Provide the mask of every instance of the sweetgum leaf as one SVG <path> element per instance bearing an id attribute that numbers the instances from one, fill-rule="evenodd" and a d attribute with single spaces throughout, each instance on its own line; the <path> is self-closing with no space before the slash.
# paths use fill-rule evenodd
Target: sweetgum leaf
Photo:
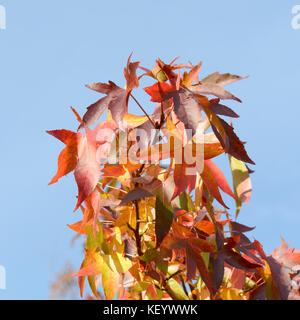
<path id="1" fill-rule="evenodd" d="M 121 88 L 111 81 L 107 84 L 103 83 L 96 83 L 86 86 L 89 88 L 100 93 L 106 94 L 106 97 L 102 98 L 87 108 L 87 111 L 83 117 L 83 121 L 78 128 L 78 131 L 83 128 L 88 127 L 96 123 L 106 109 L 108 108 L 111 112 L 112 117 L 120 129 L 124 130 L 123 121 L 124 116 L 127 112 L 127 105 L 129 96 L 132 89 L 138 87 L 139 83 L 136 75 L 136 71 L 139 65 L 139 62 L 130 63 L 131 55 L 128 59 L 127 66 L 124 70 L 124 74 L 127 84 L 125 89 Z"/>
<path id="2" fill-rule="evenodd" d="M 137 200 L 148 197 L 153 197 L 153 194 L 146 190 L 141 188 L 135 188 L 135 189 L 126 194 L 119 205 L 121 206 L 126 203 L 129 202 Z"/>
<path id="3" fill-rule="evenodd" d="M 211 100 L 210 101 L 210 109 L 216 114 L 225 116 L 234 118 L 238 118 L 240 116 L 233 111 L 233 110 L 226 106 L 219 103 L 220 99 L 213 99 Z"/>
<path id="4" fill-rule="evenodd" d="M 224 74 L 220 74 L 218 71 L 212 74 L 201 80 L 199 84 L 193 85 L 188 88 L 195 94 L 202 94 L 213 95 L 221 99 L 232 99 L 241 102 L 241 100 L 229 92 L 224 89 L 225 86 L 234 82 L 247 78 L 248 77 L 242 77 L 234 75 L 228 73 Z"/>
<path id="5" fill-rule="evenodd" d="M 166 237 L 170 230 L 173 220 L 173 211 L 171 207 L 161 201 L 159 197 L 156 198 L 155 211 L 155 232 L 157 241 L 156 242 L 156 247 L 159 247 L 164 238 Z"/>

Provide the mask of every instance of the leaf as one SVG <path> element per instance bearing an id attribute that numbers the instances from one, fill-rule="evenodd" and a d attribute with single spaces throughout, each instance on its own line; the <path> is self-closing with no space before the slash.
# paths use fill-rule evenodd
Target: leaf
<path id="1" fill-rule="evenodd" d="M 179 284 L 175 279 L 172 278 L 168 280 L 166 284 L 166 288 L 168 293 L 171 297 L 172 299 L 177 300 L 189 300 L 188 296 L 185 293 Z"/>
<path id="2" fill-rule="evenodd" d="M 244 146 L 244 143 L 242 143 L 235 133 L 233 127 L 226 123 L 223 119 L 219 118 L 219 120 L 224 130 L 225 130 L 228 142 L 228 146 L 227 150 L 225 144 L 227 143 L 220 141 L 222 145 L 226 152 L 235 157 L 236 159 L 255 165 L 255 164 L 249 157 Z M 214 125 L 212 128 L 214 129 Z M 216 134 L 215 130 L 214 130 L 215 134 Z"/>
<path id="3" fill-rule="evenodd" d="M 129 258 L 124 257 L 122 253 L 116 252 L 111 255 L 115 268 L 118 273 L 125 273 L 132 267 L 132 263 Z"/>
<path id="4" fill-rule="evenodd" d="M 282 242 L 281 246 L 278 247 L 272 252 L 270 256 L 271 256 L 278 261 L 278 262 L 286 267 L 291 269 L 296 266 L 300 265 L 300 251 L 295 249 L 288 249 L 289 245 L 289 244 L 285 242 L 283 238 L 281 238 Z"/>
<path id="5" fill-rule="evenodd" d="M 211 267 L 212 269 L 211 276 L 213 280 L 213 289 L 214 295 L 220 287 L 223 281 L 224 275 L 224 260 L 225 258 L 223 253 L 219 251 L 218 253 L 211 253 L 210 258 Z"/>
<path id="6" fill-rule="evenodd" d="M 158 82 L 153 85 L 149 87 L 144 88 L 144 91 L 150 95 L 151 97 L 151 101 L 154 102 L 161 102 L 171 98 L 171 94 L 172 94 L 174 90 L 172 86 L 171 87 L 168 83 L 162 82 Z"/>
<path id="7" fill-rule="evenodd" d="M 120 277 L 118 273 L 110 268 L 108 263 L 107 256 L 104 256 L 103 262 L 104 261 L 106 262 L 102 263 L 101 269 L 102 275 L 102 284 L 104 293 L 107 300 L 113 300 L 116 294 L 119 289 L 119 281 Z"/>
<path id="8" fill-rule="evenodd" d="M 85 266 L 82 268 L 77 272 L 71 275 L 71 277 L 76 277 L 74 276 L 81 277 L 93 275 L 96 275 L 101 273 L 101 265 L 95 262 L 91 262 L 86 266 Z"/>
<path id="9" fill-rule="evenodd" d="M 194 251 L 199 253 L 202 252 L 212 252 L 215 248 L 215 246 L 211 243 L 203 239 L 199 238 L 189 238 L 188 240 L 188 244 L 193 250 Z"/>
<path id="10" fill-rule="evenodd" d="M 114 165 L 106 164 L 102 170 L 102 177 L 112 177 L 117 179 L 120 183 L 130 189 L 132 180 L 133 172 L 139 169 L 140 169 L 141 165 L 139 163 L 137 164 L 131 164 L 129 161 L 127 164 L 121 165 Z"/>
<path id="11" fill-rule="evenodd" d="M 91 126 L 96 123 L 101 116 L 108 107 L 114 116 L 112 117 L 118 125 L 120 119 L 125 114 L 126 102 L 126 90 L 119 87 L 117 85 L 110 81 L 109 84 L 100 83 L 96 83 L 91 85 L 87 85 L 85 86 L 91 89 L 103 93 L 107 90 L 107 87 L 110 87 L 110 89 L 107 96 L 98 100 L 98 101 L 87 107 L 87 112 L 84 114 L 82 122 L 78 128 L 78 131 L 84 128 Z M 105 86 L 105 90 L 101 89 Z"/>
<path id="12" fill-rule="evenodd" d="M 186 210 L 187 212 L 191 212 L 195 210 L 195 207 L 193 201 L 189 195 L 185 192 L 184 192 L 180 194 L 178 198 L 174 199 L 174 200 L 172 203 L 174 207 L 177 207 Z"/>
<path id="13" fill-rule="evenodd" d="M 186 170 L 188 166 L 181 164 L 175 164 L 174 173 L 174 178 L 175 188 L 174 193 L 171 199 L 172 200 L 182 193 L 189 187 L 191 188 L 189 189 L 193 189 L 195 185 L 195 175 L 186 175 Z"/>
<path id="14" fill-rule="evenodd" d="M 97 224 L 98 228 L 98 231 L 96 231 L 96 238 L 95 235 L 95 231 L 92 226 L 87 226 L 86 228 L 88 235 L 86 241 L 86 249 L 89 251 L 93 251 L 98 248 L 108 254 L 108 248 L 104 238 L 103 229 L 101 223 L 98 222 Z"/>
<path id="15" fill-rule="evenodd" d="M 153 260 L 159 255 L 159 250 L 158 252 L 155 248 L 151 248 L 147 250 L 143 255 L 143 256 L 140 257 L 140 260 L 147 262 L 149 262 Z"/>
<path id="16" fill-rule="evenodd" d="M 79 221 L 71 225 L 67 225 L 70 229 L 78 233 L 79 233 L 87 235 L 87 231 L 85 230 L 86 229 L 82 227 L 82 221 Z M 90 221 L 90 225 L 92 222 L 93 221 Z"/>
<path id="17" fill-rule="evenodd" d="M 71 275 L 72 277 L 77 276 L 81 277 L 82 276 L 93 276 L 97 275 L 101 273 L 102 275 L 102 282 L 103 290 L 107 300 L 112 300 L 116 294 L 118 290 L 119 282 L 119 274 L 115 271 L 109 266 L 110 261 L 109 256 L 98 254 L 100 253 L 95 253 L 87 252 L 88 261 L 84 267 L 80 269 L 77 273 Z"/>
<path id="18" fill-rule="evenodd" d="M 192 68 L 188 74 L 184 75 L 183 80 L 181 84 L 182 86 L 186 86 L 186 87 L 191 85 L 194 80 L 197 80 L 198 74 L 201 68 L 202 64 L 202 62 L 199 62 L 197 65 Z"/>
<path id="19" fill-rule="evenodd" d="M 243 291 L 238 289 L 232 288 L 221 288 L 219 291 L 219 295 L 222 300 L 247 300 L 246 296 L 243 295 Z"/>
<path id="20" fill-rule="evenodd" d="M 213 296 L 213 289 L 211 280 L 210 275 L 208 271 L 205 263 L 200 253 L 196 251 L 195 250 L 193 246 L 187 245 L 186 249 L 186 253 L 189 258 L 188 257 L 188 262 L 193 264 L 195 263 L 199 271 L 201 277 L 204 282 L 209 290 L 212 296 Z"/>
<path id="21" fill-rule="evenodd" d="M 240 254 L 225 246 L 223 249 L 223 251 L 225 255 L 224 259 L 226 263 L 227 263 L 233 267 L 236 268 L 243 270 L 252 271 L 253 271 L 257 268 L 262 266 L 261 265 L 254 263 L 252 263 L 242 257 Z"/>
<path id="22" fill-rule="evenodd" d="M 239 160 L 243 161 L 248 163 L 255 164 L 249 157 L 245 149 L 244 145 L 237 136 L 234 131 L 232 126 L 231 126 L 222 119 L 215 114 L 211 109 L 209 100 L 203 96 L 195 95 L 199 102 L 202 108 L 206 114 L 212 127 L 213 131 L 220 142 L 226 153 L 228 153 L 233 156 Z"/>
<path id="23" fill-rule="evenodd" d="M 155 211 L 155 216 L 156 214 L 155 223 L 156 244 L 157 249 L 158 248 L 163 240 L 169 232 L 170 229 L 172 224 L 173 218 L 173 211 L 169 206 L 164 204 L 160 199 L 159 197 L 156 198 Z"/>
<path id="24" fill-rule="evenodd" d="M 92 291 L 96 298 L 100 300 L 101 298 L 101 297 L 97 291 L 96 282 L 96 277 L 94 276 L 88 276 L 88 279 L 89 285 Z"/>
<path id="25" fill-rule="evenodd" d="M 76 118 L 79 123 L 83 122 L 82 121 L 81 117 L 80 116 L 76 110 L 71 106 L 72 107 L 70 107 Z"/>
<path id="26" fill-rule="evenodd" d="M 128 113 L 124 115 L 123 120 L 124 124 L 126 124 L 126 128 L 131 129 L 131 128 L 135 128 L 142 125 L 143 124 L 147 121 L 148 121 L 148 117 L 146 116 L 139 116 Z"/>
<path id="27" fill-rule="evenodd" d="M 213 174 L 213 173 L 210 168 L 210 165 L 207 165 L 207 162 L 205 162 L 209 160 L 205 160 L 204 163 L 204 168 L 202 172 L 203 173 L 200 173 L 202 179 L 209 190 L 216 200 L 226 208 L 228 209 L 228 208 L 225 204 L 222 198 L 218 188 L 219 187 L 218 183 Z"/>
<path id="28" fill-rule="evenodd" d="M 79 157 L 77 165 L 74 172 L 75 179 L 77 183 L 78 187 L 78 200 L 74 211 L 76 211 L 80 205 L 94 190 L 100 178 L 100 164 L 97 160 L 96 154 L 97 152 L 97 147 L 93 141 L 90 141 L 86 138 L 82 140 L 79 149 Z"/>
<path id="29" fill-rule="evenodd" d="M 154 85 L 143 89 L 151 96 L 151 101 L 157 102 L 161 102 L 172 98 L 174 103 L 174 111 L 178 119 L 183 122 L 186 129 L 190 129 L 192 131 L 192 135 L 194 135 L 199 125 L 203 119 L 201 112 L 201 107 L 198 102 L 198 101 L 190 91 L 184 88 L 176 90 L 171 86 L 166 83 L 161 83 L 159 82 Z"/>
<path id="30" fill-rule="evenodd" d="M 280 256 L 277 260 L 286 267 L 291 268 L 295 267 L 300 265 L 300 252 L 297 250 L 293 249 L 289 249 L 289 250 Z"/>
<path id="31" fill-rule="evenodd" d="M 101 205 L 101 197 L 99 192 L 92 192 L 89 196 L 84 202 L 86 206 L 83 213 L 83 219 L 81 224 L 81 228 L 80 232 L 82 232 L 86 231 L 87 233 L 88 227 L 86 227 L 92 223 L 93 227 L 93 232 L 96 238 L 96 233 L 99 229 L 99 226 L 95 223 L 97 220 Z M 91 248 L 90 251 L 92 250 Z"/>
<path id="32" fill-rule="evenodd" d="M 86 276 L 79 276 L 78 279 L 78 283 L 80 290 L 80 295 L 82 298 L 84 293 L 84 289 L 86 278 Z M 81 265 L 80 269 L 85 267 L 86 260 L 85 258 Z"/>
<path id="33" fill-rule="evenodd" d="M 215 179 L 215 180 L 222 191 L 223 191 L 235 199 L 236 198 L 229 185 L 223 173 L 213 161 L 209 160 L 205 160 L 205 165 L 209 168 L 213 175 Z"/>
<path id="34" fill-rule="evenodd" d="M 149 197 L 153 197 L 153 194 L 152 194 L 146 190 L 141 188 L 135 188 L 135 189 L 126 194 L 119 205 L 121 206 L 128 202 L 132 202 L 133 201 L 138 200 Z"/>
<path id="35" fill-rule="evenodd" d="M 49 184 L 50 185 L 57 182 L 60 178 L 69 173 L 73 171 L 77 165 L 78 161 L 78 147 L 82 138 L 82 134 L 73 132 L 71 131 L 62 129 L 62 130 L 45 131 L 49 134 L 53 136 L 61 141 L 67 145 L 62 151 L 59 156 L 58 161 L 58 169 L 56 175 L 54 176 Z"/>
<path id="36" fill-rule="evenodd" d="M 204 220 L 197 222 L 195 225 L 196 228 L 204 232 L 209 235 L 213 234 L 215 230 L 215 227 L 213 222 L 205 220 Z"/>
<path id="37" fill-rule="evenodd" d="M 242 203 L 248 203 L 251 197 L 252 191 L 252 186 L 251 181 L 248 170 L 246 166 L 242 161 L 238 160 L 232 156 L 229 156 L 230 163 L 232 174 L 233 180 L 234 190 L 236 197 L 236 217 L 237 219 L 241 206 Z"/>
<path id="38" fill-rule="evenodd" d="M 201 122 L 203 122 L 203 117 L 201 113 L 202 109 L 198 101 L 191 92 L 185 89 L 181 89 L 173 92 L 172 96 L 174 104 L 174 111 L 177 117 L 184 125 L 186 130 L 191 130 L 193 136 L 195 134 Z"/>
<path id="39" fill-rule="evenodd" d="M 291 286 L 291 282 L 290 277 L 287 270 L 282 266 L 281 267 L 280 263 L 271 256 L 268 256 L 266 260 L 270 268 L 272 275 L 272 277 L 275 282 L 282 300 L 288 300 L 288 298 L 292 288 Z"/>
<path id="40" fill-rule="evenodd" d="M 195 260 L 192 254 L 192 250 L 188 247 L 186 249 L 186 282 L 188 282 L 194 280 L 196 276 L 197 265 Z"/>
<path id="41" fill-rule="evenodd" d="M 242 270 L 234 268 L 232 271 L 230 279 L 230 282 L 232 287 L 237 289 L 242 290 L 245 284 L 246 278 L 246 273 Z"/>
<path id="42" fill-rule="evenodd" d="M 191 230 L 190 229 L 175 221 L 173 221 L 172 226 L 172 230 L 175 237 L 181 239 L 181 242 L 183 239 L 187 239 L 195 236 Z M 182 243 L 185 245 L 183 241 Z"/>
<path id="43" fill-rule="evenodd" d="M 249 227 L 245 225 L 232 221 L 230 221 L 231 228 L 233 233 L 235 234 L 233 235 L 236 235 L 240 233 L 249 232 L 254 230 L 256 228 L 254 227 Z"/>
<path id="44" fill-rule="evenodd" d="M 154 284 L 149 284 L 148 289 L 147 287 L 146 293 L 149 299 L 154 300 L 161 300 L 158 297 L 156 288 Z"/>
<path id="45" fill-rule="evenodd" d="M 107 95 L 88 107 L 87 111 L 83 117 L 83 120 L 78 129 L 79 130 L 90 126 L 96 123 L 103 113 L 107 108 L 111 111 L 112 118 L 118 125 L 120 129 L 124 130 L 123 124 L 123 120 L 124 116 L 127 112 L 127 104 L 128 98 L 132 89 L 138 86 L 138 81 L 136 75 L 136 70 L 139 64 L 139 62 L 130 63 L 131 54 L 127 63 L 127 67 L 124 71 L 124 73 L 127 83 L 126 89 L 121 88 L 111 81 L 107 84 L 103 83 L 96 83 L 86 86 L 89 88 L 100 93 L 106 94 Z"/>
<path id="46" fill-rule="evenodd" d="M 136 74 L 137 68 L 138 68 L 140 63 L 139 61 L 137 62 L 132 63 L 130 62 L 132 55 L 132 53 L 131 53 L 128 59 L 126 68 L 124 68 L 124 76 L 126 80 L 127 85 L 126 83 L 127 90 L 131 90 L 138 87 L 139 86 L 139 82 Z"/>
<path id="47" fill-rule="evenodd" d="M 195 85 L 189 86 L 189 88 L 193 93 L 198 94 L 202 94 L 213 95 L 221 99 L 232 99 L 241 102 L 241 100 L 233 95 L 229 92 L 224 89 L 225 86 L 237 81 L 248 78 L 246 77 L 242 77 L 234 75 L 228 73 L 224 74 L 220 74 L 219 72 L 215 72 L 200 81 L 200 83 Z"/>
<path id="48" fill-rule="evenodd" d="M 210 107 L 211 111 L 217 114 L 225 116 L 234 118 L 238 118 L 240 116 L 233 111 L 233 110 L 228 107 L 221 104 L 219 104 L 220 99 L 213 99 L 211 100 L 210 101 Z"/>
<path id="49" fill-rule="evenodd" d="M 92 140 L 90 136 L 85 136 L 81 134 L 66 130 L 56 130 L 52 131 L 47 131 L 47 132 L 68 145 L 61 153 L 58 160 L 58 171 L 50 183 L 51 184 L 57 182 L 59 178 L 74 170 L 75 179 L 78 186 L 78 199 L 76 207 L 74 211 L 76 211 L 80 205 L 91 193 L 95 188 L 100 177 L 100 164 L 97 160 L 96 154 L 97 150 L 97 146 L 96 141 Z"/>

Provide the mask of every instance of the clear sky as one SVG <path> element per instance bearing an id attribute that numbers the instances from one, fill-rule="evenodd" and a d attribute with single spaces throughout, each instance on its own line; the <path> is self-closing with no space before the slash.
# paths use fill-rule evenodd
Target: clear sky
<path id="1" fill-rule="evenodd" d="M 236 131 L 242 140 L 247 140 L 247 149 L 250 156 L 256 163 L 255 172 L 252 176 L 253 194 L 251 202 L 242 208 L 239 222 L 258 227 L 251 234 L 251 239 L 255 238 L 261 241 L 266 251 L 270 252 L 279 245 L 281 236 L 294 247 L 300 248 L 299 172 L 300 62 L 300 31 L 292 28 L 292 7 L 300 3 L 295 0 L 274 1 L 204 0 L 187 1 L 169 0 L 129 0 L 125 1 L 77 0 L 25 0 L 0 0 L 0 4 L 6 8 L 6 30 L 0 30 L 0 96 L 2 133 L 0 139 L 2 148 L 0 190 L 1 198 L 0 223 L 0 264 L 6 268 L 7 278 L 7 290 L 0 290 L 0 299 L 47 299 L 49 283 L 67 260 L 79 269 L 82 257 L 80 246 L 70 247 L 73 232 L 65 226 L 80 220 L 80 212 L 73 213 L 77 188 L 72 174 L 61 179 L 58 184 L 48 187 L 48 183 L 56 171 L 58 154 L 64 145 L 46 134 L 45 130 L 66 128 L 74 131 L 78 123 L 68 107 L 72 105 L 82 114 L 87 106 L 100 96 L 84 87 L 86 83 L 111 80 L 123 86 L 123 69 L 130 53 L 134 50 L 134 60 L 141 60 L 143 66 L 151 68 L 156 57 L 170 62 L 174 57 L 181 56 L 181 62 L 203 62 L 201 74 L 205 76 L 215 71 L 234 73 L 243 76 L 249 74 L 250 78 L 230 86 L 230 90 L 244 102 L 240 104 L 233 101 L 226 103 L 242 116 L 235 123 Z M 227 198 L 229 205 L 234 213 L 234 202 Z M 150 104 L 146 103 L 145 108 L 150 111 Z"/>

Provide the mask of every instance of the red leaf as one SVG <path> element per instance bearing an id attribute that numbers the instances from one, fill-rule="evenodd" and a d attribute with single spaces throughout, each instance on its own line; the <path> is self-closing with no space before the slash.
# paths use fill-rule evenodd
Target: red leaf
<path id="1" fill-rule="evenodd" d="M 226 134 L 226 137 L 227 141 L 223 141 L 222 137 L 219 135 L 217 130 L 212 123 L 212 128 L 214 132 L 220 141 L 222 145 L 226 152 L 233 156 L 237 159 L 251 164 L 256 165 L 255 164 L 250 158 L 247 153 L 243 142 L 241 142 L 237 135 L 236 135 L 232 126 L 231 126 L 225 121 L 217 116 L 216 116 L 219 120 Z"/>
<path id="2" fill-rule="evenodd" d="M 205 164 L 211 171 L 218 185 L 221 189 L 222 190 L 233 198 L 235 199 L 235 196 L 230 187 L 223 173 L 213 161 L 209 160 L 205 160 Z"/>
<path id="3" fill-rule="evenodd" d="M 212 195 L 213 195 L 216 200 L 226 208 L 228 209 L 228 208 L 225 204 L 222 198 L 218 188 L 218 184 L 210 168 L 206 163 L 206 162 L 210 160 L 205 160 L 204 163 L 204 167 L 202 173 L 200 174 L 202 179 Z"/>
<path id="4" fill-rule="evenodd" d="M 213 296 L 213 288 L 211 278 L 204 261 L 200 253 L 196 251 L 189 245 L 187 245 L 186 249 L 186 253 L 188 257 L 187 259 L 189 263 L 189 267 L 192 269 L 187 272 L 187 275 L 192 276 L 194 271 L 194 265 L 196 264 L 202 279 L 210 292 L 211 296 Z"/>
<path id="5" fill-rule="evenodd" d="M 75 170 L 74 174 L 78 187 L 78 200 L 74 211 L 76 211 L 82 202 L 92 193 L 96 186 L 100 178 L 100 171 L 101 169 L 100 162 L 97 161 L 96 155 L 97 149 L 95 143 L 91 142 L 84 138 L 81 143 L 78 163 Z"/>
<path id="6" fill-rule="evenodd" d="M 102 83 L 96 83 L 86 86 L 89 88 L 100 93 L 106 94 L 106 97 L 102 98 L 95 103 L 91 105 L 87 108 L 87 111 L 83 117 L 83 120 L 78 129 L 79 130 L 90 126 L 96 123 L 106 109 L 107 107 L 111 112 L 113 120 L 117 123 L 120 129 L 124 129 L 122 121 L 124 116 L 127 112 L 127 108 L 128 98 L 131 90 L 139 85 L 136 73 L 139 63 L 140 62 L 130 63 L 131 54 L 128 60 L 127 65 L 124 71 L 124 74 L 127 81 L 126 89 L 121 88 L 115 84 L 110 80 L 108 84 Z"/>
<path id="7" fill-rule="evenodd" d="M 62 129 L 64 130 L 45 131 L 49 134 L 55 137 L 67 145 L 62 151 L 59 156 L 58 161 L 58 169 L 56 175 L 54 176 L 49 184 L 50 185 L 57 182 L 60 178 L 74 170 L 77 165 L 78 161 L 78 146 L 82 138 L 82 134 Z"/>
<path id="8" fill-rule="evenodd" d="M 290 277 L 285 267 L 281 266 L 279 262 L 273 257 L 271 255 L 267 256 L 266 255 L 261 244 L 256 240 L 254 242 L 254 246 L 258 252 L 261 257 L 267 262 L 270 268 L 273 280 L 274 280 L 277 286 L 280 296 L 282 300 L 287 300 L 292 289 Z"/>
<path id="9" fill-rule="evenodd" d="M 174 174 L 174 178 L 175 188 L 174 193 L 171 199 L 172 200 L 179 195 L 185 191 L 190 186 L 195 184 L 195 175 L 186 175 L 186 170 L 187 166 L 183 164 L 175 164 Z"/>
<path id="10" fill-rule="evenodd" d="M 167 83 L 162 82 L 158 82 L 153 85 L 145 88 L 144 87 L 145 92 L 149 94 L 151 97 L 151 101 L 156 102 L 161 102 L 169 98 L 170 98 L 170 94 L 175 90 Z"/>

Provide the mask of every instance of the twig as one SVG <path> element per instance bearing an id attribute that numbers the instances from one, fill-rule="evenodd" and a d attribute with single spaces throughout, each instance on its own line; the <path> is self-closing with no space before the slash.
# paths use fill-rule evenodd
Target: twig
<path id="1" fill-rule="evenodd" d="M 131 93 L 130 95 L 136 103 L 144 113 L 147 117 L 150 122 L 151 122 L 152 126 L 156 129 L 156 127 L 154 123 L 150 117 L 144 109 L 137 100 Z"/>
<path id="2" fill-rule="evenodd" d="M 179 276 L 179 277 L 181 281 L 183 289 L 186 295 L 189 296 L 189 295 L 186 288 L 184 280 L 182 275 Z"/>
<path id="3" fill-rule="evenodd" d="M 142 256 L 143 254 L 141 247 L 141 237 L 139 232 L 140 222 L 139 208 L 138 204 L 138 200 L 136 200 L 134 201 L 136 212 L 136 227 L 134 232 L 135 234 L 137 250 L 139 256 Z"/>

